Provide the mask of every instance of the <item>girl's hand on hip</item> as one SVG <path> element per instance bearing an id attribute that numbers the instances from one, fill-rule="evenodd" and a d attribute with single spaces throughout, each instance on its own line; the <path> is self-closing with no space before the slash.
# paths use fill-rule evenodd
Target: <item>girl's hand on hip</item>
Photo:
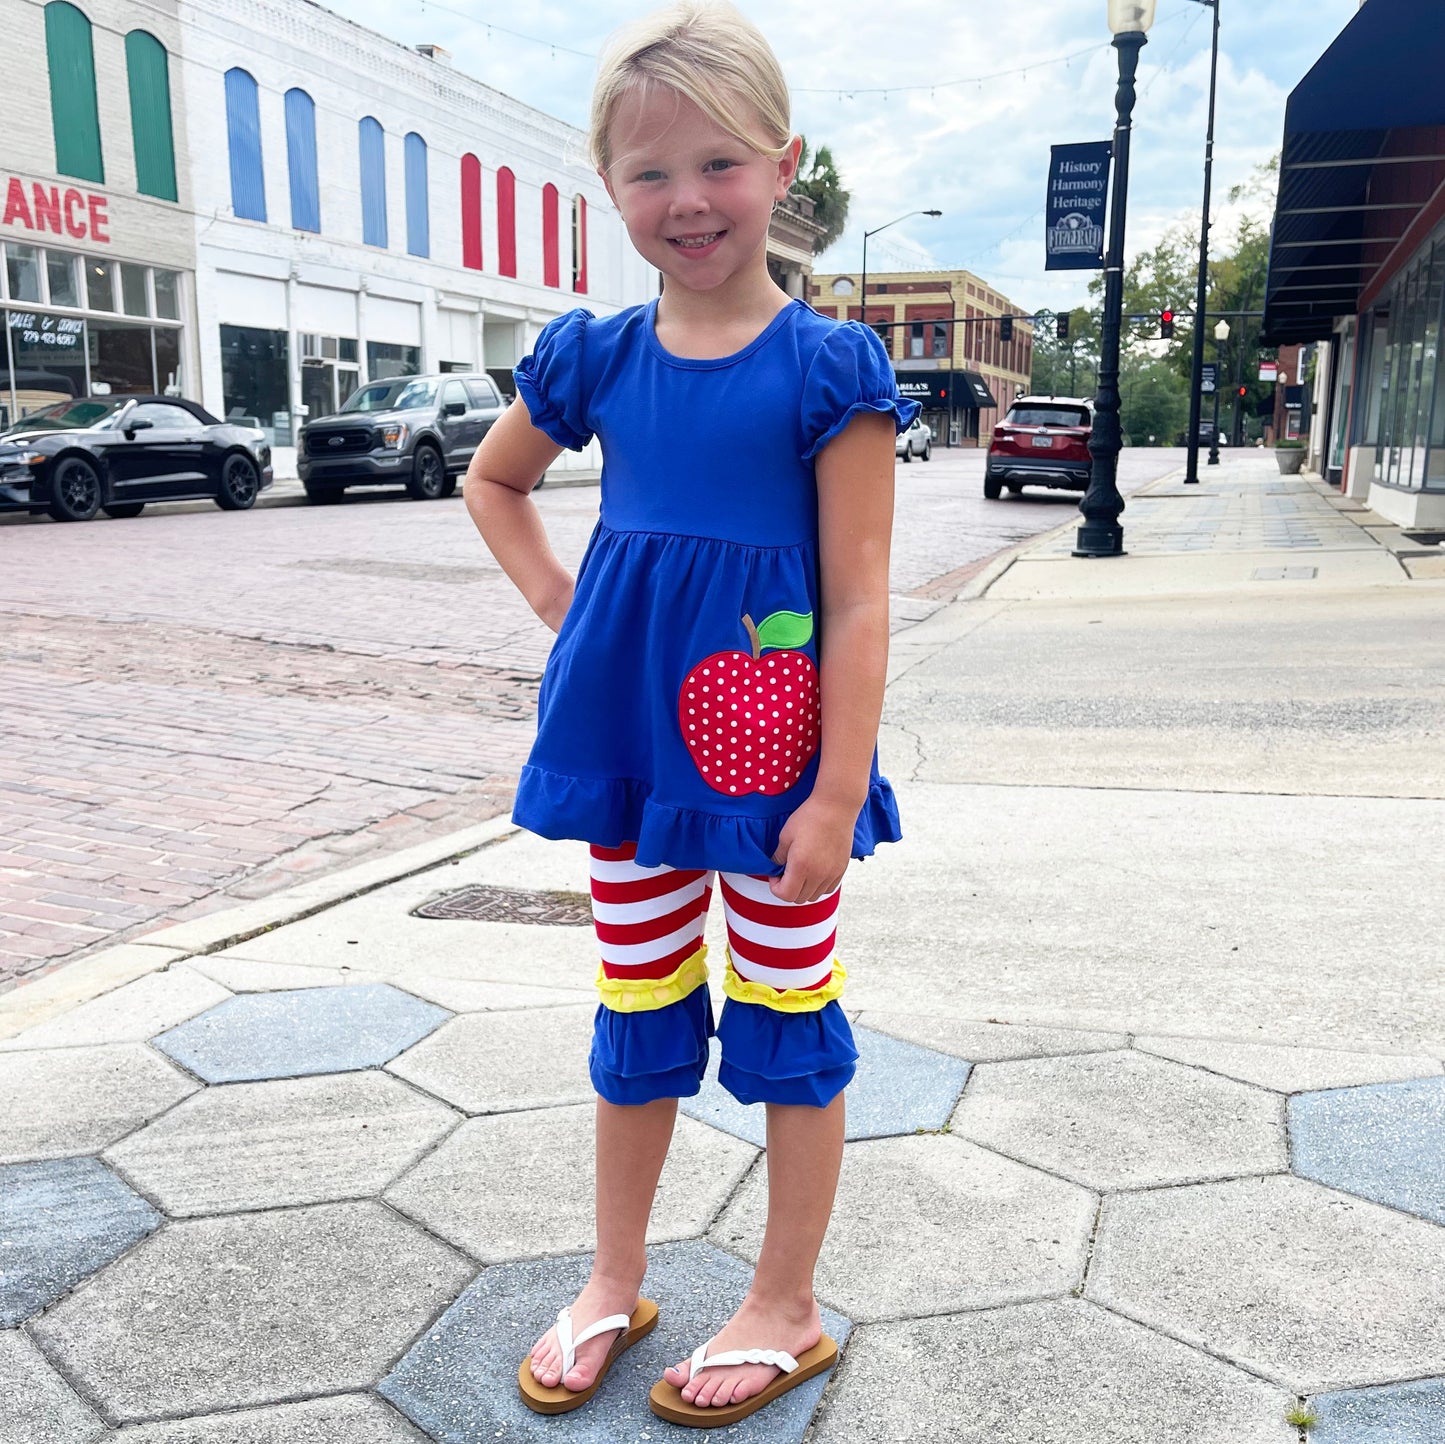
<path id="1" fill-rule="evenodd" d="M 853 836 L 858 809 L 820 797 L 814 794 L 790 816 L 782 831 L 773 859 L 784 866 L 783 875 L 769 880 L 769 886 L 775 897 L 784 902 L 807 903 L 828 896 L 840 886 L 851 855 Z"/>

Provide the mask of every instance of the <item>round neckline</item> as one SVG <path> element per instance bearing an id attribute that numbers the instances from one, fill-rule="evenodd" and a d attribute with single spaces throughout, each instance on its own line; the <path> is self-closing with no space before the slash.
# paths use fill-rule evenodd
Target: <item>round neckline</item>
<path id="1" fill-rule="evenodd" d="M 779 310 L 762 331 L 740 351 L 715 358 L 692 358 L 677 356 L 663 346 L 656 333 L 656 313 L 660 298 L 654 297 L 647 303 L 645 331 L 649 347 L 657 357 L 668 364 L 685 369 L 718 369 L 735 364 L 745 359 L 767 342 L 804 303 L 795 297 L 789 299 L 787 304 Z"/>

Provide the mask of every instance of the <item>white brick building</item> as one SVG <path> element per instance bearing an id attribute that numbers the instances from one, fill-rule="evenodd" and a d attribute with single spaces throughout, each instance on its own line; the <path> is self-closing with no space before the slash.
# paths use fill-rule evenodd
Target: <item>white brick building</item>
<path id="1" fill-rule="evenodd" d="M 160 0 L 141 9 L 122 0 L 17 0 L 12 73 L 33 77 L 31 103 L 13 106 L 0 143 L 7 349 L 0 372 L 0 404 L 10 412 L 98 384 L 122 391 L 174 385 L 218 414 L 254 417 L 284 448 L 302 415 L 332 408 L 358 381 L 402 371 L 511 367 L 547 320 L 579 303 L 603 315 L 656 294 L 658 276 L 634 252 L 586 156 L 583 133 L 460 74 L 439 54 L 418 54 L 304 0 Z"/>

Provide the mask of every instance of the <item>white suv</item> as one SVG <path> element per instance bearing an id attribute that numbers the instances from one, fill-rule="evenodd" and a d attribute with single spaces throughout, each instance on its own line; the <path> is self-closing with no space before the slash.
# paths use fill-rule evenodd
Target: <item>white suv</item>
<path id="1" fill-rule="evenodd" d="M 916 455 L 925 461 L 931 460 L 931 444 L 933 437 L 932 429 L 919 416 L 914 419 L 910 426 L 896 437 L 895 455 L 906 463 L 911 462 Z"/>

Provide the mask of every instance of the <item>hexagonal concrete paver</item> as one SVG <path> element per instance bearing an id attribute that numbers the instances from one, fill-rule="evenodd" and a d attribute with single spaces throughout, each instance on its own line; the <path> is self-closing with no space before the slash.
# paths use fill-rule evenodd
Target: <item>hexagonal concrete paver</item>
<path id="1" fill-rule="evenodd" d="M 516 1263 L 487 1269 L 384 1379 L 379 1390 L 441 1444 L 467 1444 L 497 1438 L 537 1444 L 638 1444 L 643 1441 L 695 1444 L 699 1432 L 668 1424 L 651 1413 L 647 1395 L 664 1368 L 679 1361 L 718 1330 L 742 1300 L 752 1270 L 704 1242 L 687 1242 L 651 1247 L 644 1293 L 659 1303 L 659 1327 L 615 1363 L 591 1404 L 561 1420 L 535 1414 L 520 1402 L 516 1381 L 518 1366 L 536 1340 L 586 1283 L 591 1260 L 588 1256 Z M 801 1385 L 764 1410 L 718 1434 L 732 1444 L 795 1444 L 801 1441 L 829 1376 L 820 1376 Z M 851 1326 L 847 1320 L 825 1309 L 823 1328 L 843 1346 Z"/>
<path id="2" fill-rule="evenodd" d="M 15 1330 L 0 1331 L 0 1444 L 91 1444 L 106 1433 L 105 1426 L 49 1364 L 25 1335 Z"/>
<path id="3" fill-rule="evenodd" d="M 95 1158 L 78 1158 L 0 1166 L 0 1327 L 10 1328 L 46 1307 L 161 1224 L 162 1216 Z"/>
<path id="4" fill-rule="evenodd" d="M 1107 1190 L 1271 1172 L 1287 1168 L 1282 1100 L 1272 1094 L 1173 1063 L 1129 1051 L 979 1065 L 953 1118 L 954 1131 L 978 1143 L 1096 1189 Z"/>
<path id="5" fill-rule="evenodd" d="M 198 1089 L 198 1085 L 141 1043 L 12 1053 L 0 1056 L 0 1098 L 6 1101 L 0 1113 L 0 1163 L 60 1158 L 96 1152 L 160 1114 Z"/>
<path id="6" fill-rule="evenodd" d="M 947 1135 L 858 1142 L 846 1146 L 837 1200 L 815 1280 L 819 1295 L 858 1321 L 934 1314 L 1061 1294 L 1081 1281 L 1097 1202 L 1091 1193 Z M 758 1168 L 709 1233 L 710 1239 L 750 1259 L 758 1258 L 767 1204 L 766 1170 Z"/>
<path id="7" fill-rule="evenodd" d="M 1309 1431 L 1310 1444 L 1438 1444 L 1445 1439 L 1445 1379 L 1436 1378 L 1372 1389 L 1319 1395 L 1309 1401 L 1318 1421 Z"/>
<path id="8" fill-rule="evenodd" d="M 595 1149 L 593 1106 L 577 1106 L 472 1119 L 385 1194 L 385 1200 L 487 1264 L 595 1247 L 593 1182 Z M 647 1234 L 652 1243 L 701 1235 L 758 1155 L 752 1146 L 680 1117 L 661 1179 Z"/>
<path id="9" fill-rule="evenodd" d="M 1128 1046 L 1127 1034 L 981 1021 L 922 1014 L 893 1013 L 865 1009 L 859 1020 L 866 1027 L 903 1040 L 963 1058 L 975 1063 L 1117 1050 Z"/>
<path id="10" fill-rule="evenodd" d="M 468 1014 L 457 1017 L 392 1062 L 387 1069 L 470 1113 L 483 1114 L 584 1102 L 595 1097 L 587 1067 L 596 1004 L 577 1006 Z"/>
<path id="11" fill-rule="evenodd" d="M 1288 1115 L 1294 1172 L 1300 1175 L 1445 1224 L 1445 1078 L 1428 1078 L 1415 1081 L 1302 1094 L 1289 1100 Z"/>
<path id="12" fill-rule="evenodd" d="M 460 1122 L 457 1113 L 383 1073 L 368 1071 L 279 1081 L 211 1087 L 108 1151 L 104 1157 L 174 1216 L 181 1217 L 364 1197 L 377 1194 Z"/>
<path id="13" fill-rule="evenodd" d="M 815 1444 L 894 1444 L 906 1440 L 946 1441 L 950 1444 L 1254 1444 L 1292 1444 L 1298 1434 L 1283 1425 L 1288 1396 L 1238 1370 L 1083 1301 L 1070 1299 L 1027 1304 L 960 1315 L 859 1327 L 811 1436 Z"/>
<path id="14" fill-rule="evenodd" d="M 1135 1040 L 1136 1048 L 1275 1091 L 1290 1093 L 1408 1079 L 1441 1074 L 1440 1062 L 1428 1057 L 1276 1045 L 1253 1042 L 1188 1038 L 1142 1037 Z"/>
<path id="15" fill-rule="evenodd" d="M 856 1075 L 846 1090 L 846 1135 L 849 1140 L 904 1135 L 943 1127 L 963 1088 L 971 1066 L 967 1061 L 860 1027 L 853 1030 L 859 1056 Z M 766 1107 L 740 1104 L 717 1083 L 721 1047 L 714 1038 L 707 1076 L 700 1094 L 682 1101 L 681 1110 L 691 1117 L 762 1147 L 766 1145 Z"/>
<path id="16" fill-rule="evenodd" d="M 172 1223 L 28 1327 L 47 1354 L 118 1422 L 137 1422 L 368 1389 L 408 1343 L 471 1279 L 475 1270 L 466 1260 L 374 1201 Z"/>
<path id="17" fill-rule="evenodd" d="M 583 988 L 544 987 L 484 981 L 407 969 L 388 976 L 387 981 L 409 993 L 459 1014 L 584 1004 L 597 1005 L 596 991 Z"/>
<path id="18" fill-rule="evenodd" d="M 285 991 L 388 981 L 382 974 L 344 968 L 309 967 L 301 964 L 255 961 L 223 954 L 190 959 L 188 965 L 235 993 Z"/>
<path id="19" fill-rule="evenodd" d="M 348 1394 L 301 1403 L 215 1414 L 182 1421 L 142 1425 L 120 1431 L 115 1436 L 116 1444 L 429 1444 L 425 1436 L 376 1395 Z"/>
<path id="20" fill-rule="evenodd" d="M 383 983 L 236 996 L 153 1040 L 156 1046 L 208 1083 L 238 1082 L 349 1071 L 381 1066 L 434 1030 L 452 1015 Z"/>
<path id="21" fill-rule="evenodd" d="M 0 1052 L 45 1047 L 68 1047 L 109 1043 L 146 1041 L 158 1032 L 202 1012 L 232 996 L 228 989 L 180 964 L 161 972 L 148 974 L 110 992 L 83 1003 L 0 1044 Z"/>
<path id="22" fill-rule="evenodd" d="M 1221 1357 L 1236 1361 L 1300 1393 L 1358 1387 L 1445 1372 L 1445 1229 L 1288 1175 L 1136 1193 L 1106 1200 L 1086 1289 L 1088 1296 Z"/>

